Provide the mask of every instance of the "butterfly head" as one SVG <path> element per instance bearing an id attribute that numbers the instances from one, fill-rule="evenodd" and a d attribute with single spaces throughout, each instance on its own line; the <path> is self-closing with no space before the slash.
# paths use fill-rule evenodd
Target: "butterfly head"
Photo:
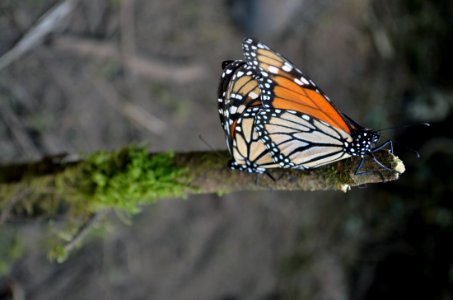
<path id="1" fill-rule="evenodd" d="M 370 129 L 363 129 L 358 131 L 353 134 L 353 140 L 350 144 L 345 141 L 345 148 L 346 152 L 352 156 L 358 156 L 363 158 L 367 153 L 371 152 L 374 146 L 378 141 L 381 135 L 377 131 Z"/>

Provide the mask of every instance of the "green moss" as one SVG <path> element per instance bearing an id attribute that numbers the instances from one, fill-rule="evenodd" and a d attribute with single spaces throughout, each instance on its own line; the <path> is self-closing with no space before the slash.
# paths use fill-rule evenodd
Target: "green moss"
<path id="1" fill-rule="evenodd" d="M 48 259 L 52 261 L 57 261 L 55 262 L 61 263 L 65 261 L 68 258 L 69 254 L 67 250 L 66 252 L 64 245 L 58 244 L 53 244 L 47 255 Z"/>
<path id="2" fill-rule="evenodd" d="M 324 174 L 326 182 L 327 184 L 332 186 L 339 187 L 344 184 L 348 184 L 352 183 L 352 181 L 349 174 L 349 169 L 342 168 L 340 169 L 339 170 L 338 166 L 331 165 L 333 166 L 326 166 L 325 169 Z"/>
<path id="3" fill-rule="evenodd" d="M 66 203 L 70 209 L 67 215 L 65 224 L 60 229 L 56 231 L 51 243 L 51 248 L 48 254 L 48 258 L 59 262 L 65 261 L 69 254 L 64 245 L 71 241 L 75 235 L 84 225 L 92 214 L 112 208 L 122 220 L 127 220 L 129 215 L 139 212 L 140 205 L 153 203 L 160 198 L 171 197 L 183 197 L 187 188 L 185 184 L 187 175 L 186 169 L 173 165 L 173 153 L 149 154 L 146 148 L 136 147 L 128 147 L 112 152 L 100 151 L 89 156 L 78 165 L 68 168 L 63 172 L 55 177 L 56 194 Z"/>
<path id="4" fill-rule="evenodd" d="M 184 169 L 176 167 L 173 163 L 173 153 L 149 154 L 146 149 L 138 147 L 129 147 L 113 152 L 100 151 L 89 156 L 86 160 L 76 167 L 70 168 L 57 177 L 56 182 L 58 193 L 68 199 L 72 206 L 86 212 L 94 212 L 108 208 L 121 209 L 131 213 L 137 212 L 140 204 L 153 203 L 156 199 L 166 197 L 179 197 L 183 196 L 185 185 L 181 183 L 185 173 Z"/>
<path id="5" fill-rule="evenodd" d="M 111 152 L 101 151 L 88 156 L 84 160 L 67 167 L 62 171 L 38 177 L 30 175 L 24 176 L 21 182 L 8 185 L 0 185 L 0 211 L 26 188 L 33 191 L 15 204 L 10 216 L 33 215 L 44 216 L 48 218 L 51 235 L 50 244 L 49 259 L 59 262 L 66 260 L 69 254 L 67 246 L 87 224 L 87 220 L 96 213 L 113 209 L 122 220 L 128 220 L 131 214 L 138 213 L 140 205 L 153 203 L 157 200 L 166 197 L 183 197 L 188 189 L 187 185 L 189 181 L 187 168 L 175 165 L 173 153 L 149 154 L 146 148 L 134 146 Z M 7 272 L 10 259 L 15 252 L 12 246 L 0 239 L 0 271 Z M 64 215 L 63 222 L 53 222 L 52 217 Z M 97 226 L 88 228 L 90 234 Z"/>

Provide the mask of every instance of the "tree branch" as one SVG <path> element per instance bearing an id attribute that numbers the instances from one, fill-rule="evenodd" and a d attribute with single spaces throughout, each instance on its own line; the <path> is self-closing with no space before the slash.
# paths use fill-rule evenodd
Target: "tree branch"
<path id="1" fill-rule="evenodd" d="M 321 190 L 338 190 L 347 191 L 350 187 L 373 183 L 385 182 L 398 179 L 399 175 L 404 172 L 404 165 L 397 157 L 387 151 L 381 151 L 375 154 L 376 158 L 385 165 L 390 167 L 393 171 L 382 170 L 370 159 L 366 159 L 362 169 L 371 171 L 366 174 L 356 176 L 354 173 L 359 162 L 358 158 L 347 159 L 322 167 L 310 170 L 280 169 L 268 169 L 276 181 L 264 175 L 257 175 L 236 171 L 229 170 L 226 166 L 229 159 L 228 151 L 209 151 L 207 152 L 188 152 L 174 153 L 173 162 L 176 167 L 185 168 L 187 172 L 181 182 L 186 186 L 185 192 L 189 194 L 216 193 L 226 193 L 247 190 L 304 190 L 308 191 Z M 81 164 L 85 161 L 81 159 L 74 160 L 68 155 L 57 155 L 46 157 L 39 161 L 13 164 L 0 166 L 0 185 L 19 183 L 25 179 L 29 182 L 40 177 L 57 175 L 67 169 Z M 159 154 L 150 154 L 151 157 Z"/>
<path id="2" fill-rule="evenodd" d="M 220 151 L 176 153 L 148 153 L 147 149 L 136 147 L 127 147 L 117 151 L 93 153 L 83 159 L 73 155 L 57 155 L 44 158 L 40 161 L 20 163 L 0 166 L 0 222 L 11 221 L 56 218 L 63 221 L 69 231 L 76 226 L 76 230 L 69 242 L 55 245 L 49 253 L 49 257 L 58 261 L 64 261 L 69 253 L 84 239 L 98 219 L 111 209 L 133 213 L 139 211 L 141 205 L 153 202 L 162 198 L 183 197 L 190 194 L 214 193 L 223 194 L 237 191 L 280 190 L 340 190 L 345 192 L 353 186 L 396 180 L 404 170 L 404 165 L 399 159 L 388 151 L 375 152 L 375 158 L 393 170 L 377 170 L 377 164 L 370 159 L 365 161 L 361 170 L 370 170 L 365 175 L 353 176 L 360 159 L 348 159 L 319 168 L 307 171 L 290 169 L 273 169 L 269 171 L 275 180 L 265 175 L 257 175 L 229 170 L 226 166 L 229 159 L 228 151 Z"/>
<path id="3" fill-rule="evenodd" d="M 189 167 L 192 179 L 187 185 L 199 188 L 195 193 L 226 193 L 238 191 L 279 190 L 291 191 L 296 190 L 314 191 L 319 190 L 340 190 L 344 192 L 348 191 L 350 187 L 373 183 L 392 181 L 398 179 L 400 174 L 405 171 L 404 166 L 401 160 L 387 151 L 380 151 L 374 156 L 385 165 L 389 166 L 393 171 L 379 170 L 377 165 L 371 160 L 366 160 L 363 166 L 363 170 L 370 170 L 368 174 L 355 176 L 354 174 L 360 160 L 356 158 L 344 160 L 322 167 L 310 170 L 280 169 L 269 169 L 270 174 L 276 179 L 275 181 L 265 175 L 255 175 L 242 172 L 229 170 L 226 166 L 229 156 L 227 151 L 214 151 L 210 152 L 202 152 L 180 153 L 174 157 L 176 165 Z M 257 176 L 259 177 L 257 185 Z"/>

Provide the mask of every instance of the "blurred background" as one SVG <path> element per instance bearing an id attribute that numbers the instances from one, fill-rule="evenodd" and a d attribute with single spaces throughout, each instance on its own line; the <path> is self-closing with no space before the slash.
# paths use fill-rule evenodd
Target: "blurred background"
<path id="1" fill-rule="evenodd" d="M 453 2 L 445 0 L 366 0 L 286 0 L 282 1 L 232 0 L 215 1 L 99 0 L 62 1 L 46 0 L 1 0 L 0 5 L 0 56 L 6 53 L 34 28 L 41 17 L 62 3 L 71 4 L 61 19 L 51 24 L 51 30 L 22 55 L 0 69 L 0 163 L 40 159 L 44 155 L 63 153 L 88 153 L 95 150 L 116 148 L 133 143 L 148 143 L 152 151 L 173 150 L 177 151 L 210 150 L 199 138 L 199 134 L 214 148 L 225 149 L 223 132 L 218 121 L 216 92 L 222 60 L 242 58 L 241 41 L 246 35 L 258 38 L 289 58 L 315 81 L 334 101 L 339 108 L 363 125 L 376 129 L 393 127 L 397 129 L 385 131 L 383 138 L 395 141 L 395 152 L 405 161 L 407 172 L 396 182 L 365 186 L 344 194 L 337 192 L 262 192 L 196 196 L 184 200 L 170 199 L 146 208 L 127 225 L 113 216 L 103 234 L 87 243 L 62 264 L 48 262 L 46 255 L 47 221 L 9 223 L 0 229 L 0 299 L 140 299 L 205 299 L 228 300 L 251 299 L 267 300 L 280 299 L 453 299 L 453 204 L 453 158 L 452 109 L 453 97 L 452 54 Z M 430 127 L 403 125 L 430 122 Z M 419 158 L 407 147 L 420 152 Z"/>

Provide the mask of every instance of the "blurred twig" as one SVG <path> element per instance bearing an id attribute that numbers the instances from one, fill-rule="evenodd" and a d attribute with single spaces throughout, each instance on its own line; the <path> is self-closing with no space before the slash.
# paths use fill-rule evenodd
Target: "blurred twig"
<path id="1" fill-rule="evenodd" d="M 33 190 L 29 188 L 25 188 L 20 190 L 15 193 L 8 199 L 6 199 L 6 201 L 1 208 L 0 215 L 0 225 L 4 224 L 7 220 L 10 215 L 11 211 L 17 204 L 28 196 L 32 191 Z"/>
<path id="2" fill-rule="evenodd" d="M 121 115 L 135 124 L 153 133 L 158 135 L 162 134 L 166 127 L 166 123 L 143 108 L 127 101 L 123 101 L 122 97 L 116 90 L 112 84 L 98 76 L 94 77 L 86 72 L 84 74 L 86 82 L 90 82 L 101 96 L 99 99 L 107 103 Z M 69 93 L 68 98 L 73 97 L 79 97 L 79 91 L 73 83 L 71 78 L 68 74 L 66 69 L 60 68 L 58 63 L 55 63 L 46 53 L 41 53 L 48 62 L 45 66 L 53 77 L 54 81 L 60 86 L 65 93 Z"/>
<path id="3" fill-rule="evenodd" d="M 130 55 L 124 54 L 122 58 L 126 68 L 130 71 L 142 76 L 150 78 L 154 80 L 170 81 L 178 83 L 185 83 L 199 80 L 205 76 L 205 69 L 202 65 L 194 63 L 182 64 L 174 65 L 176 64 L 165 63 L 160 60 L 155 60 L 148 57 L 144 57 L 139 54 Z M 56 38 L 53 44 L 57 49 L 59 49 L 83 55 L 104 59 L 120 59 L 121 54 L 117 46 L 111 43 L 92 40 L 88 39 L 64 36 Z"/>
<path id="4" fill-rule="evenodd" d="M 61 27 L 61 21 L 71 13 L 79 1 L 80 0 L 66 0 L 61 2 L 53 7 L 38 20 L 35 26 L 30 29 L 14 47 L 2 56 L 0 58 L 0 71 L 29 51 L 41 43 L 45 37 L 57 28 Z"/>
<path id="5" fill-rule="evenodd" d="M 135 0 L 121 0 L 120 15 L 120 28 L 121 46 L 121 50 L 122 54 L 134 55 L 136 52 L 134 17 Z"/>
<path id="6" fill-rule="evenodd" d="M 14 139 L 17 143 L 22 152 L 26 154 L 25 156 L 29 158 L 35 158 L 40 157 L 41 153 L 32 140 L 26 129 L 24 125 L 16 114 L 9 105 L 5 105 L 2 103 L 0 103 L 0 117 L 4 122 L 10 131 Z"/>
<path id="7" fill-rule="evenodd" d="M 118 112 L 125 117 L 135 123 L 158 135 L 162 134 L 167 125 L 164 122 L 144 109 L 132 103 L 128 102 L 121 101 L 121 97 L 111 84 L 101 78 L 97 77 L 91 80 L 97 91 L 101 95 L 101 99 L 110 105 Z"/>
<path id="8" fill-rule="evenodd" d="M 70 252 L 82 242 L 95 224 L 96 224 L 105 213 L 104 211 L 92 214 L 86 222 L 80 226 L 77 232 L 72 238 L 69 242 L 64 245 L 64 251 L 68 253 Z"/>
<path id="9" fill-rule="evenodd" d="M 134 11 L 136 0 L 122 0 L 120 8 L 120 49 L 122 64 L 125 68 L 132 63 L 128 61 L 136 56 L 136 43 L 135 34 Z M 156 134 L 162 134 L 165 127 L 165 123 L 145 109 L 144 108 L 129 102 L 125 103 L 120 103 L 117 99 L 120 97 L 113 97 L 105 100 L 114 105 L 123 115 Z M 133 99 L 145 99 L 150 98 L 139 84 L 136 76 L 126 76 L 125 80 Z M 100 87 L 98 81 L 98 89 L 104 87 L 103 90 L 109 87 L 105 81 Z M 112 87 L 109 91 L 99 91 L 102 92 L 107 92 L 111 93 L 115 92 Z"/>

